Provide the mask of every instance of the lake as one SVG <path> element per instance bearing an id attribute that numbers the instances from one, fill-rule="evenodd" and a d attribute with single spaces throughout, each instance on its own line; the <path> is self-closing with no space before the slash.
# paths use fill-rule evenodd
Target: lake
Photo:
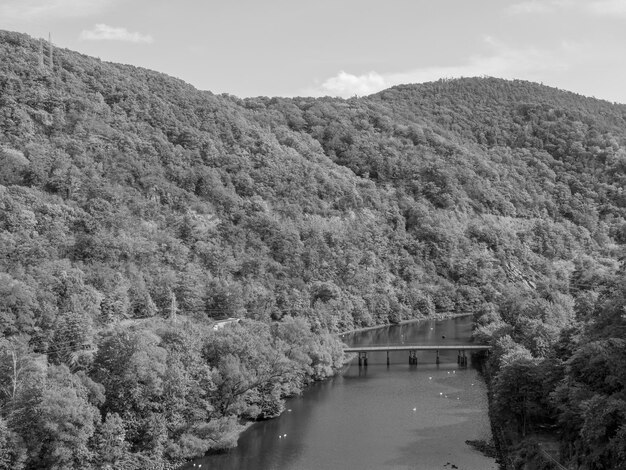
<path id="1" fill-rule="evenodd" d="M 490 470 L 499 468 L 493 459 L 485 456 L 465 444 L 466 440 L 482 439 L 489 440 L 491 435 L 487 412 L 486 387 L 473 367 L 460 368 L 457 364 L 457 351 L 441 351 L 441 364 L 435 365 L 435 351 L 418 352 L 418 365 L 409 365 L 408 352 L 391 352 L 389 367 L 386 363 L 386 353 L 368 353 L 368 367 L 359 367 L 355 359 L 338 375 L 330 380 L 312 385 L 300 396 L 287 401 L 287 410 L 278 418 L 254 424 L 240 436 L 238 447 L 225 454 L 209 456 L 184 465 L 183 469 L 238 470 L 399 469 L 431 470 L 438 469 Z M 344 335 L 342 339 L 349 345 L 380 345 L 409 343 L 430 344 L 463 344 L 471 342 L 471 316 L 464 316 L 446 320 L 409 323 Z"/>

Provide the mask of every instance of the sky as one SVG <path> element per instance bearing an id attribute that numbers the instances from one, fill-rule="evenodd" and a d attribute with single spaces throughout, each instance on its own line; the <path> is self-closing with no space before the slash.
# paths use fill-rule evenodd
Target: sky
<path id="1" fill-rule="evenodd" d="M 208 0 L 0 0 L 0 29 L 23 32 L 35 37 L 52 37 L 53 43 L 103 60 L 137 65 L 178 77 L 200 89 L 240 96 L 364 96 L 401 83 L 420 83 L 444 78 L 483 76 L 528 80 L 615 102 L 626 103 L 626 0 Z"/>

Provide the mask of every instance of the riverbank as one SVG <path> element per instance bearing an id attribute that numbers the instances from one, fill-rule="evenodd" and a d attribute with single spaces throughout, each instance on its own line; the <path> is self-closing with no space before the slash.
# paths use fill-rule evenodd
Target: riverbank
<path id="1" fill-rule="evenodd" d="M 418 318 L 403 320 L 397 323 L 391 323 L 358 328 L 344 331 L 338 333 L 339 338 L 347 334 L 358 333 L 393 326 L 400 325 L 425 321 L 436 320 L 436 321 L 441 320 L 473 315 L 472 313 L 441 312 L 426 316 L 421 316 Z"/>
<path id="2" fill-rule="evenodd" d="M 420 322 L 430 320 L 441 320 L 470 315 L 466 313 L 456 313 L 451 312 L 447 313 L 438 313 L 431 316 L 423 316 L 406 320 L 393 324 L 388 324 L 376 325 L 344 331 L 337 334 L 340 338 L 344 335 L 363 332 L 393 326 Z M 244 433 L 253 425 L 260 421 L 240 421 L 240 425 L 242 428 L 238 431 L 237 435 L 236 444 Z M 341 373 L 354 357 L 354 354 L 347 354 L 341 368 L 336 369 L 334 375 L 323 380 L 328 380 L 339 373 Z M 233 447 L 214 450 L 208 454 L 218 454 L 228 452 L 237 446 L 237 444 Z M 286 412 L 286 407 L 280 414 L 270 419 L 275 419 L 281 416 Z M 283 397 L 287 400 L 294 397 L 292 395 L 287 397 Z M 302 392 L 306 391 L 307 386 Z"/>
<path id="3" fill-rule="evenodd" d="M 242 434 L 237 447 L 225 453 L 192 462 L 216 470 L 255 470 L 259 468 L 272 468 L 277 470 L 327 468 L 410 468 L 425 470 L 444 467 L 447 462 L 472 470 L 495 470 L 495 462 L 466 444 L 465 440 L 490 440 L 491 434 L 486 412 L 487 407 L 485 387 L 473 367 L 459 368 L 456 363 L 456 352 L 442 352 L 440 365 L 435 364 L 434 356 L 424 357 L 418 368 L 407 367 L 404 356 L 392 357 L 391 365 L 387 366 L 382 355 L 373 353 L 368 369 L 350 366 L 332 379 L 311 384 L 302 395 L 287 401 L 287 411 L 278 418 L 259 422 Z M 377 331 L 358 334 L 348 339 L 359 344 L 387 344 L 402 336 L 408 341 L 420 344 L 438 340 L 442 335 L 471 343 L 472 317 L 465 316 L 439 322 L 420 322 L 430 318 L 418 318 L 401 327 L 397 325 Z M 194 470 L 191 463 L 184 469 Z"/>

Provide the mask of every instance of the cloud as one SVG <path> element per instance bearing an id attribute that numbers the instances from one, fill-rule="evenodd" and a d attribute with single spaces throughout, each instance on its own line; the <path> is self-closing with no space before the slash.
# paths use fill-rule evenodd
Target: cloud
<path id="1" fill-rule="evenodd" d="M 71 18 L 90 16 L 99 13 L 116 0 L 7 0 L 3 0 L 0 6 L 0 19 L 11 23 L 27 21 L 35 21 L 40 19 Z"/>
<path id="2" fill-rule="evenodd" d="M 370 72 L 359 76 L 348 73 L 341 70 L 337 76 L 329 78 L 322 84 L 321 88 L 329 95 L 347 97 L 355 95 L 365 95 L 373 93 L 386 87 L 386 78 L 375 72 Z"/>
<path id="3" fill-rule="evenodd" d="M 601 16 L 615 16 L 626 17 L 626 2 L 623 0 L 600 0 L 596 1 L 592 1 L 585 5 L 587 10 L 592 13 Z"/>
<path id="4" fill-rule="evenodd" d="M 153 40 L 152 36 L 136 32 L 129 32 L 126 28 L 109 26 L 105 24 L 96 24 L 92 30 L 83 30 L 80 34 L 80 39 L 85 40 L 98 41 L 102 40 L 115 41 L 120 41 L 136 43 L 152 43 Z"/>
<path id="5" fill-rule="evenodd" d="M 552 51 L 533 48 L 515 49 L 490 37 L 483 39 L 492 51 L 490 55 L 476 55 L 469 57 L 465 63 L 455 65 L 422 67 L 403 72 L 382 74 L 375 71 L 360 75 L 353 74 L 342 71 L 335 76 L 328 78 L 316 87 L 305 90 L 304 94 L 315 96 L 340 96 L 346 98 L 356 95 L 360 96 L 374 93 L 392 86 L 405 83 L 421 83 L 446 78 L 489 76 L 511 79 L 523 79 L 541 81 L 546 72 L 563 71 L 569 67 L 569 58 L 574 57 L 582 50 L 580 46 L 570 43 L 564 43 Z"/>
<path id="6" fill-rule="evenodd" d="M 527 0 L 509 6 L 505 9 L 509 14 L 516 15 L 540 14 L 557 12 L 570 11 L 582 14 L 589 14 L 601 16 L 626 17 L 626 1 L 622 0 Z"/>
<path id="7" fill-rule="evenodd" d="M 514 15 L 525 14 L 545 13 L 552 11 L 553 7 L 552 2 L 541 2 L 537 0 L 532 0 L 530 1 L 526 1 L 512 5 L 507 8 L 507 12 Z"/>

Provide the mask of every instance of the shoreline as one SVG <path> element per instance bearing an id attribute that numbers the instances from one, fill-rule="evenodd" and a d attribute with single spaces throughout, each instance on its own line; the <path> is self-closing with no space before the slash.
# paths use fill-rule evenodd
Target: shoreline
<path id="1" fill-rule="evenodd" d="M 457 313 L 452 312 L 448 313 L 440 313 L 430 316 L 423 316 L 419 318 L 404 320 L 394 324 L 377 325 L 349 330 L 335 334 L 340 338 L 344 335 L 362 332 L 382 328 L 404 324 L 419 322 L 429 320 L 441 320 L 459 317 L 472 315 L 472 313 Z M 255 424 L 259 422 L 253 420 L 240 423 L 243 427 L 238 433 L 235 447 L 224 449 L 217 452 L 208 453 L 200 457 L 196 457 L 186 461 L 177 468 L 181 469 L 188 464 L 198 460 L 202 459 L 211 455 L 226 452 L 238 446 L 238 442 L 242 435 Z M 346 366 L 350 363 L 351 359 L 345 358 L 347 359 L 344 363 L 341 368 L 336 370 L 334 375 L 323 380 L 328 380 L 333 378 L 344 370 Z M 284 409 L 279 415 L 270 419 L 276 419 L 284 413 Z M 302 391 L 305 392 L 308 386 Z M 286 397 L 287 400 L 292 397 Z"/>
<path id="2" fill-rule="evenodd" d="M 451 312 L 447 313 L 437 313 L 433 315 L 427 316 L 422 316 L 418 318 L 403 320 L 397 323 L 390 323 L 381 325 L 377 325 L 365 327 L 357 328 L 336 333 L 338 337 L 342 337 L 347 334 L 359 333 L 362 332 L 393 326 L 430 320 L 441 320 L 465 316 L 474 315 L 471 313 L 458 313 Z"/>

